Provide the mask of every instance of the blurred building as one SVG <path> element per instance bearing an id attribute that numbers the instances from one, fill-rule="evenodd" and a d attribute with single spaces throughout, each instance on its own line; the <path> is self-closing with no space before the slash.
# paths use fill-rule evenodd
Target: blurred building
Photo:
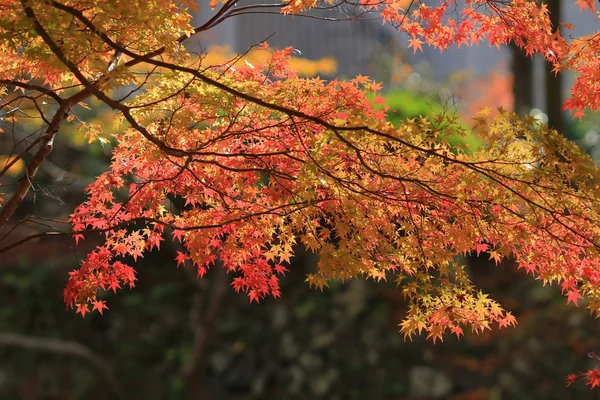
<path id="1" fill-rule="evenodd" d="M 389 61 L 393 53 L 405 48 L 401 42 L 401 36 L 391 27 L 376 20 L 356 16 L 353 9 L 345 9 L 314 12 L 307 16 L 283 16 L 275 9 L 261 13 L 241 15 L 223 22 L 199 39 L 201 47 L 208 47 L 212 45 L 229 45 L 235 52 L 242 53 L 250 47 L 266 40 L 273 48 L 283 48 L 291 46 L 298 50 L 304 58 L 317 59 L 332 57 L 337 61 L 337 76 L 351 77 L 360 74 L 375 76 L 379 75 L 385 81 L 384 72 L 380 71 Z M 196 17 L 196 24 L 209 19 L 212 13 L 206 1 Z M 241 2 L 244 6 L 252 2 Z M 323 21 L 324 17 L 331 20 Z"/>
<path id="2" fill-rule="evenodd" d="M 302 52 L 302 56 L 311 59 L 334 57 L 338 63 L 338 75 L 349 76 L 364 74 L 372 76 L 379 80 L 386 81 L 385 74 L 386 65 L 394 54 L 403 53 L 405 60 L 414 65 L 425 62 L 429 65 L 433 77 L 443 80 L 454 72 L 467 70 L 481 76 L 494 69 L 511 55 L 506 48 L 491 48 L 484 44 L 474 47 L 464 46 L 459 49 L 455 46 L 443 52 L 430 47 L 424 47 L 423 51 L 415 54 L 407 50 L 406 37 L 388 25 L 376 20 L 370 20 L 368 15 L 357 21 L 323 21 L 322 18 L 339 19 L 352 19 L 356 14 L 355 10 L 349 7 L 338 10 L 331 10 L 312 13 L 310 17 L 292 16 L 283 16 L 278 13 L 278 8 L 268 9 L 264 12 L 241 15 L 223 22 L 199 39 L 202 46 L 207 48 L 211 45 L 229 45 L 235 52 L 243 52 L 250 46 L 266 40 L 275 48 L 292 46 Z M 572 2 L 563 2 L 561 20 L 572 24 L 577 28 L 570 34 L 577 36 L 594 32 L 597 28 L 594 14 L 579 12 L 579 6 Z M 540 60 L 536 64 L 536 70 L 534 86 L 540 88 L 535 95 L 536 103 L 540 103 L 544 96 L 542 71 L 544 63 Z M 212 13 L 206 0 L 202 4 L 194 22 L 198 23 L 209 19 Z M 252 3 L 273 4 L 279 2 L 271 0 L 243 0 L 235 7 L 244 7 Z"/>

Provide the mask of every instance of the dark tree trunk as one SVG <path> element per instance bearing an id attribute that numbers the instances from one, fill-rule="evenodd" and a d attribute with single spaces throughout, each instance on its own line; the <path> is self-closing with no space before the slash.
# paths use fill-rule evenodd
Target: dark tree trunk
<path id="1" fill-rule="evenodd" d="M 566 131 L 563 117 L 562 106 L 563 101 L 562 94 L 562 74 L 555 75 L 552 71 L 553 67 L 551 63 L 546 63 L 545 85 L 546 91 L 545 107 L 548 118 L 548 125 L 552 128 L 565 135 Z M 561 0 L 547 0 L 547 4 L 550 15 L 551 22 L 554 29 L 560 29 Z"/>
<path id="2" fill-rule="evenodd" d="M 213 396 L 207 384 L 205 370 L 211 346 L 214 340 L 219 319 L 224 306 L 229 289 L 227 275 L 221 263 L 217 262 L 211 269 L 209 277 L 210 283 L 208 288 L 199 287 L 193 302 L 192 308 L 190 312 L 190 322 L 193 334 L 193 338 L 190 359 L 183 372 L 187 395 L 187 400 L 212 400 Z"/>
<path id="3" fill-rule="evenodd" d="M 533 69 L 532 58 L 526 55 L 523 50 L 514 45 L 510 45 L 512 60 L 511 66 L 513 77 L 514 111 L 521 116 L 527 115 L 533 106 Z"/>

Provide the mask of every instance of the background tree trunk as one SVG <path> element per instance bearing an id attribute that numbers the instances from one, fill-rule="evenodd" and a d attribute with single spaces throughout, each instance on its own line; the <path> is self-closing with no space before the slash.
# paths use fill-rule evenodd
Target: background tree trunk
<path id="1" fill-rule="evenodd" d="M 217 263 L 211 268 L 210 283 L 206 288 L 199 287 L 194 298 L 190 314 L 190 323 L 193 334 L 190 359 L 183 372 L 188 400 L 209 400 L 213 398 L 206 381 L 206 364 L 210 351 L 209 351 L 215 335 L 218 322 L 229 290 L 227 275 L 221 263 Z M 198 281 L 199 286 L 207 281 Z"/>
<path id="2" fill-rule="evenodd" d="M 562 89 L 562 74 L 556 74 L 552 71 L 553 67 L 550 63 L 546 63 L 545 68 L 546 72 L 545 77 L 545 86 L 546 90 L 545 103 L 546 113 L 548 117 L 548 125 L 552 128 L 565 135 L 567 134 L 563 116 L 562 106 L 563 102 Z M 550 15 L 551 22 L 554 29 L 560 29 L 561 0 L 547 0 L 547 4 Z"/>
<path id="3" fill-rule="evenodd" d="M 533 106 L 533 67 L 532 58 L 526 55 L 523 50 L 514 45 L 510 45 L 512 60 L 511 66 L 513 77 L 514 111 L 521 116 L 527 115 Z"/>

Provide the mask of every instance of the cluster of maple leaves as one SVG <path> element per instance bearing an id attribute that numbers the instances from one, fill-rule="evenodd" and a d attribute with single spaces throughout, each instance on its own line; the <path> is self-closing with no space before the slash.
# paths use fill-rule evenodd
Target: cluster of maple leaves
<path id="1" fill-rule="evenodd" d="M 210 29 L 235 13 L 235 1 L 212 1 L 213 15 L 199 28 L 189 25 L 195 2 L 162 0 L 68 1 L 0 0 L 0 86 L 14 87 L 56 103 L 40 145 L 49 151 L 62 123 L 81 123 L 91 140 L 104 134 L 97 128 L 69 119 L 71 108 L 93 96 L 119 112 L 114 125 L 115 148 L 110 168 L 87 188 L 88 199 L 71 216 L 76 241 L 100 232 L 105 240 L 71 273 L 64 295 L 66 303 L 81 313 L 108 308 L 98 293 L 135 285 L 135 269 L 126 263 L 159 248 L 166 237 L 178 243 L 177 265 L 193 265 L 201 278 L 217 262 L 234 275 L 232 288 L 248 293 L 251 301 L 280 296 L 279 279 L 288 269 L 295 245 L 319 253 L 318 270 L 306 278 L 310 285 L 323 289 L 331 280 L 364 277 L 380 280 L 393 276 L 410 305 L 400 329 L 407 338 L 424 331 L 434 342 L 450 332 L 460 337 L 466 328 L 476 331 L 517 324 L 513 315 L 473 286 L 458 259 L 469 252 L 485 253 L 497 263 L 508 257 L 544 283 L 560 283 L 569 303 L 585 298 L 591 311 L 600 313 L 600 176 L 592 160 L 559 134 L 529 118 L 523 120 L 505 111 L 492 118 L 486 111 L 478 115 L 472 128 L 484 143 L 480 149 L 452 148 L 447 137 L 465 134 L 465 128 L 449 115 L 408 120 L 396 127 L 387 122 L 379 84 L 362 76 L 347 81 L 300 78 L 288 67 L 293 48 L 274 51 L 259 65 L 231 62 L 210 66 L 187 52 L 183 43 L 190 36 Z M 381 15 L 382 19 L 408 35 L 415 52 L 427 44 L 443 50 L 452 45 L 473 45 L 485 40 L 495 47 L 512 42 L 532 53 L 542 54 L 558 70 L 574 70 L 577 74 L 572 96 L 564 106 L 579 115 L 587 108 L 597 110 L 600 106 L 597 96 L 599 39 L 595 36 L 566 41 L 551 23 L 545 6 L 532 1 L 469 1 L 460 9 L 450 0 L 436 6 L 391 0 L 338 3 Z M 0 210 L 0 229 L 23 198 L 46 152 L 35 156 L 17 189 Z M 282 13 L 301 13 L 322 3 L 315 0 L 292 0 L 280 9 Z M 599 384 L 598 371 L 585 374 L 591 387 Z M 594 2 L 582 1 L 581 8 L 594 11 Z"/>

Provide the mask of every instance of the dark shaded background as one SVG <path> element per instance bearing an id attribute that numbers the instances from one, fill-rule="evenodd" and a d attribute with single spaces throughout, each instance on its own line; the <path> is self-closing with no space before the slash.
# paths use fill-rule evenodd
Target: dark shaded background
<path id="1" fill-rule="evenodd" d="M 313 266 L 313 255 L 299 255 L 282 285 L 283 297 L 277 300 L 268 299 L 257 305 L 228 288 L 226 277 L 215 268 L 202 282 L 192 279 L 183 268 L 177 270 L 167 251 L 151 255 L 137 265 L 139 279 L 137 288 L 108 296 L 110 310 L 82 317 L 66 311 L 61 296 L 68 270 L 76 265 L 64 244 L 47 242 L 21 250 L 17 259 L 2 262 L 0 330 L 18 333 L 38 341 L 42 348 L 22 348 L 0 343 L 0 399 L 116 399 L 103 375 L 90 360 L 77 355 L 43 351 L 48 337 L 83 344 L 99 358 L 126 399 L 418 399 L 590 399 L 598 397 L 580 382 L 567 389 L 562 378 L 568 373 L 591 366 L 585 353 L 598 347 L 599 326 L 584 310 L 566 305 L 557 288 L 547 288 L 507 266 L 491 269 L 483 266 L 473 274 L 476 284 L 516 314 L 520 324 L 515 328 L 491 331 L 479 335 L 467 334 L 460 342 L 451 336 L 435 345 L 421 337 L 405 343 L 396 326 L 405 313 L 405 302 L 391 285 L 355 281 L 321 292 L 308 289 L 303 277 Z M 200 334 L 206 339 L 197 373 L 191 378 L 186 369 L 197 349 Z M 196 397 L 187 392 L 193 385 Z"/>

